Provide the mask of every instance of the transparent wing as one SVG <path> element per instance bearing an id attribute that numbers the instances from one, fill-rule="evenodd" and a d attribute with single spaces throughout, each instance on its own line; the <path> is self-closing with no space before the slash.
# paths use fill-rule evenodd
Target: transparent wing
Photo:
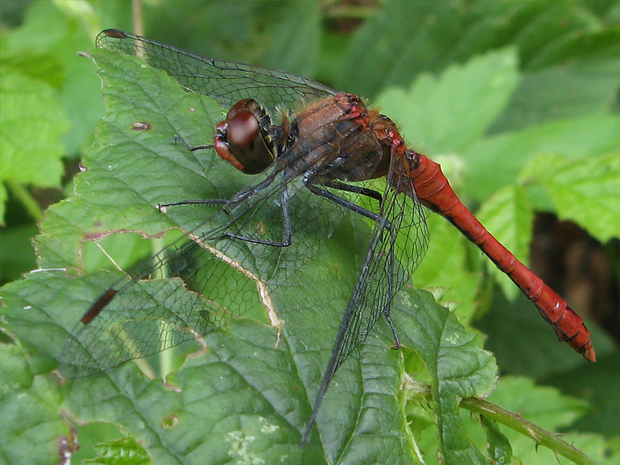
<path id="1" fill-rule="evenodd" d="M 379 211 L 379 218 L 375 225 L 363 264 L 342 321 L 323 380 L 313 407 L 313 412 L 305 430 L 304 438 L 308 438 L 324 395 L 335 373 L 355 349 L 363 342 L 382 316 L 388 317 L 393 298 L 403 285 L 407 282 L 425 254 L 428 243 L 428 231 L 426 221 L 426 211 L 416 198 L 412 180 L 404 176 L 394 176 L 395 172 L 406 173 L 411 171 L 400 166 L 396 169 L 392 165 Z M 401 164 L 404 160 L 392 157 L 392 164 Z"/>
<path id="2" fill-rule="evenodd" d="M 214 98 L 225 108 L 229 108 L 241 99 L 253 98 L 273 111 L 278 106 L 284 105 L 290 107 L 297 103 L 335 94 L 336 91 L 315 81 L 293 74 L 238 63 L 212 59 L 168 45 L 119 30 L 109 29 L 99 33 L 96 41 L 97 47 L 115 50 L 128 54 L 141 56 L 151 66 L 164 70 L 187 89 Z"/>
<path id="3" fill-rule="evenodd" d="M 364 341 L 381 316 L 389 316 L 392 299 L 404 284 L 408 281 L 425 254 L 428 244 L 428 231 L 426 221 L 426 210 L 415 198 L 400 192 L 414 192 L 412 182 L 409 178 L 399 177 L 400 186 L 393 189 L 388 181 L 380 210 L 380 221 L 375 226 L 363 265 L 344 316 L 341 333 L 334 348 L 334 372 L 341 365 L 358 345 Z"/>

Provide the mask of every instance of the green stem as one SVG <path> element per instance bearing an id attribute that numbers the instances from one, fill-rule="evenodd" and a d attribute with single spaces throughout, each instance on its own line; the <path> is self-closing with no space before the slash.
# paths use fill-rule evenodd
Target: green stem
<path id="1" fill-rule="evenodd" d="M 39 221 L 43 219 L 43 213 L 38 203 L 26 188 L 20 183 L 14 180 L 7 179 L 5 182 L 9 189 L 25 208 L 29 214 L 35 221 Z"/>
<path id="2" fill-rule="evenodd" d="M 175 351 L 174 348 L 169 348 L 168 350 L 164 350 L 166 346 L 161 346 L 158 356 L 159 362 L 159 376 L 164 379 L 172 370 L 172 363 L 173 355 Z M 166 246 L 166 242 L 163 237 L 161 238 L 153 239 L 151 242 L 151 251 L 153 256 L 161 252 Z M 157 270 L 157 279 L 168 279 L 170 277 L 166 268 L 162 267 Z M 160 331 L 166 331 L 165 323 L 159 320 Z"/>
<path id="3" fill-rule="evenodd" d="M 556 435 L 538 426 L 518 415 L 489 402 L 475 398 L 463 398 L 460 404 L 461 407 L 475 413 L 482 415 L 506 426 L 534 440 L 537 444 L 544 445 L 556 453 L 563 456 L 579 465 L 596 465 L 596 462 L 593 461 L 581 451 L 573 446 L 562 440 Z"/>
<path id="4" fill-rule="evenodd" d="M 583 452 L 559 438 L 558 435 L 552 433 L 540 427 L 518 415 L 489 402 L 473 397 L 461 399 L 460 407 L 486 417 L 506 426 L 534 440 L 538 445 L 542 445 L 550 449 L 556 453 L 565 457 L 578 465 L 596 465 L 596 463 Z M 429 401 L 432 401 L 432 390 L 430 386 L 426 384 L 417 382 L 410 378 L 407 378 L 407 388 L 410 398 L 417 397 L 422 397 Z"/>

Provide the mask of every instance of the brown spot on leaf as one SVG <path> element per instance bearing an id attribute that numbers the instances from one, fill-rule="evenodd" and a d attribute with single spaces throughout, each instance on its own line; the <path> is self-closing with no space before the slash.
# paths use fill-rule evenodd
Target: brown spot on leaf
<path id="1" fill-rule="evenodd" d="M 147 131 L 151 129 L 152 129 L 152 125 L 150 123 L 146 122 L 134 122 L 131 129 L 137 131 Z"/>

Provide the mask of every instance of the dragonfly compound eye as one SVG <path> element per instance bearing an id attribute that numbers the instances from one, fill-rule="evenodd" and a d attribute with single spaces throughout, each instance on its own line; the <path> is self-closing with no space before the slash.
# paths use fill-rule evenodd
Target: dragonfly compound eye
<path id="1" fill-rule="evenodd" d="M 237 112 L 229 122 L 227 130 L 227 136 L 229 144 L 239 146 L 251 148 L 252 145 L 259 136 L 260 138 L 260 130 L 258 121 L 254 114 L 246 110 L 242 110 Z"/>
<path id="2" fill-rule="evenodd" d="M 214 145 L 217 153 L 224 159 L 241 171 L 247 174 L 258 174 L 270 166 L 276 157 L 276 153 L 272 136 L 269 131 L 271 127 L 271 122 L 265 110 L 259 103 L 252 99 L 245 99 L 238 102 L 229 110 L 226 121 L 222 122 L 217 125 Z"/>
<path id="3" fill-rule="evenodd" d="M 227 121 L 231 121 L 239 111 L 243 109 L 247 109 L 248 102 L 254 102 L 254 100 L 252 99 L 243 99 L 239 101 L 228 111 L 227 116 Z"/>

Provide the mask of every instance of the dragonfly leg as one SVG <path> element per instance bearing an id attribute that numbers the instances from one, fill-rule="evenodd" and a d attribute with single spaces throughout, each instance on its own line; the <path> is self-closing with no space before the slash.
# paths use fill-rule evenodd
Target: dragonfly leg
<path id="1" fill-rule="evenodd" d="M 324 186 L 343 191 L 361 194 L 362 195 L 373 198 L 381 203 L 382 200 L 382 195 L 378 192 L 372 189 L 367 188 L 348 184 L 341 182 L 337 180 L 330 180 L 330 181 L 322 183 Z"/>
<path id="2" fill-rule="evenodd" d="M 185 200 L 178 202 L 163 204 L 158 204 L 157 209 L 165 213 L 167 208 L 172 206 L 193 205 L 206 205 L 225 204 L 230 201 L 223 199 L 211 199 L 207 200 L 201 199 L 195 200 Z"/>
<path id="3" fill-rule="evenodd" d="M 269 186 L 273 182 L 273 178 L 269 177 L 268 179 L 250 189 L 239 192 L 229 199 L 206 199 L 184 200 L 183 201 L 165 204 L 158 204 L 158 210 L 164 210 L 168 207 L 174 206 L 193 205 L 214 205 L 219 204 L 223 205 L 230 204 L 235 204 L 240 202 Z"/>
<path id="4" fill-rule="evenodd" d="M 381 216 L 371 211 L 334 194 L 325 189 L 312 184 L 306 184 L 306 187 L 312 192 L 331 201 L 336 204 L 370 219 L 376 222 L 381 221 Z M 346 191 L 357 193 L 371 197 L 376 198 L 374 194 L 376 194 L 380 197 L 379 193 L 370 189 L 362 188 L 339 183 L 335 185 L 325 184 L 329 187 Z M 341 187 L 346 186 L 346 189 Z"/>
<path id="5" fill-rule="evenodd" d="M 389 265 L 390 271 L 388 275 L 389 282 L 388 286 L 390 295 L 388 297 L 386 306 L 384 309 L 384 315 L 389 325 L 394 338 L 394 349 L 400 348 L 400 341 L 392 321 L 389 315 L 393 296 L 395 292 L 393 282 L 395 253 L 394 246 L 396 240 L 396 236 L 390 223 L 385 220 L 385 229 L 391 236 L 389 252 Z M 364 216 L 378 223 L 383 220 L 381 215 L 377 214 L 344 199 L 326 190 L 311 184 L 306 185 L 313 193 L 324 197 L 339 205 Z M 381 201 L 382 197 L 380 193 L 371 189 L 351 185 L 335 181 L 328 182 L 322 185 L 336 189 L 368 196 Z"/>
<path id="6" fill-rule="evenodd" d="M 226 206 L 237 204 L 258 193 L 272 184 L 277 173 L 276 171 L 262 182 L 248 189 L 239 192 L 229 199 L 207 199 L 185 200 L 178 202 L 163 204 L 157 206 L 160 211 L 165 212 L 167 208 L 172 206 L 195 205 L 224 205 L 223 212 L 228 214 Z M 272 241 L 259 239 L 227 232 L 223 236 L 248 242 L 277 247 L 287 247 L 291 245 L 292 241 L 292 235 L 291 222 L 289 208 L 289 196 L 286 182 L 283 180 L 280 187 L 283 222 L 283 237 L 282 241 Z"/>
<path id="7" fill-rule="evenodd" d="M 394 345 L 390 348 L 396 350 L 397 350 L 401 347 L 399 338 L 394 325 L 389 315 L 388 311 L 386 314 L 385 312 L 385 317 L 389 325 L 394 338 Z"/>

